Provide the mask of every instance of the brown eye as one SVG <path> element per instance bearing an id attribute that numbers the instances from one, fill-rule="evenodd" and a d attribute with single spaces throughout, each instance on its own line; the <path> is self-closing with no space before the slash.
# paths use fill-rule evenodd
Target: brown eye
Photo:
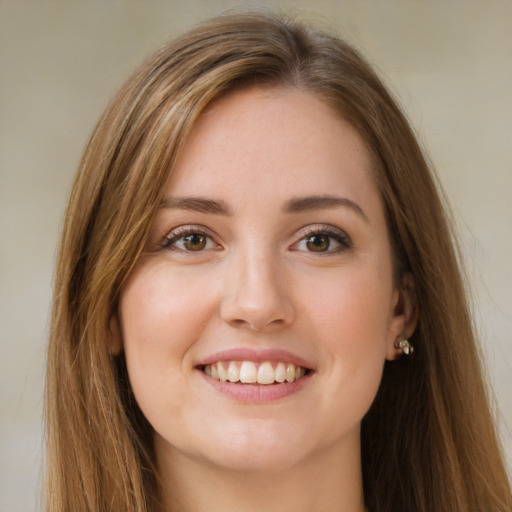
<path id="1" fill-rule="evenodd" d="M 168 249 L 172 251 L 186 253 L 207 251 L 212 250 L 217 250 L 221 248 L 213 239 L 210 235 L 204 232 L 197 230 L 193 227 L 181 227 L 176 229 L 173 233 L 166 237 L 164 244 L 162 246 L 163 249 Z"/>
<path id="2" fill-rule="evenodd" d="M 313 252 L 324 252 L 328 250 L 330 246 L 330 236 L 323 234 L 317 234 L 309 236 L 306 240 L 306 245 L 307 249 Z"/>
<path id="3" fill-rule="evenodd" d="M 319 256 L 336 255 L 352 248 L 352 243 L 348 235 L 340 229 L 330 225 L 321 225 L 319 226 L 310 226 L 302 230 L 303 234 L 301 238 L 294 244 L 290 248 L 290 250 L 308 253 L 315 253 Z"/>
<path id="4" fill-rule="evenodd" d="M 198 233 L 193 233 L 183 237 L 183 245 L 186 250 L 193 251 L 198 251 L 202 250 L 206 247 L 207 243 L 207 238 L 205 235 Z"/>

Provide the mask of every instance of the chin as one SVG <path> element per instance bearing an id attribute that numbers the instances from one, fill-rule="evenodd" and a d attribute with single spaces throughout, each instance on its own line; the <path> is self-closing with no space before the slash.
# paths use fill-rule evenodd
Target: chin
<path id="1" fill-rule="evenodd" d="M 290 447 L 283 447 L 278 450 L 267 448 L 253 449 L 255 448 L 236 450 L 231 449 L 224 452 L 220 458 L 218 453 L 214 455 L 214 460 L 211 460 L 216 466 L 225 470 L 230 470 L 251 473 L 257 472 L 274 473 L 285 471 L 299 465 L 302 458 L 297 452 Z"/>
<path id="2" fill-rule="evenodd" d="M 246 428 L 242 425 L 225 431 L 210 446 L 210 461 L 226 470 L 279 472 L 297 465 L 315 449 L 310 443 L 311 437 L 295 425 L 290 425 L 288 429 L 282 425 L 260 425 Z"/>

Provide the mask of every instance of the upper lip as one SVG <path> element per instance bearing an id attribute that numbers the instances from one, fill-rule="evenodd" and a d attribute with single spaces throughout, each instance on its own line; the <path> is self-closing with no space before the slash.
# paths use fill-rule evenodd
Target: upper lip
<path id="1" fill-rule="evenodd" d="M 251 361 L 256 363 L 265 362 L 277 362 L 290 363 L 311 370 L 315 369 L 313 363 L 286 350 L 278 349 L 262 349 L 258 350 L 243 348 L 236 348 L 217 352 L 205 358 L 198 362 L 197 366 L 212 364 L 221 361 Z"/>

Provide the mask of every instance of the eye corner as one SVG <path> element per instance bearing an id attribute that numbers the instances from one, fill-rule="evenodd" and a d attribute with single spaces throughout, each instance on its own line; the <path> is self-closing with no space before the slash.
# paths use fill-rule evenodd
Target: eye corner
<path id="1" fill-rule="evenodd" d="M 297 235 L 298 240 L 290 246 L 289 250 L 295 252 L 302 252 L 319 256 L 330 256 L 342 253 L 352 248 L 352 241 L 348 234 L 343 230 L 331 225 L 312 225 L 301 229 Z"/>
<path id="2" fill-rule="evenodd" d="M 207 227 L 196 225 L 183 225 L 175 228 L 166 233 L 163 238 L 160 245 L 160 250 L 165 251 L 171 251 L 176 254 L 193 255 L 198 255 L 207 252 L 223 250 L 223 246 L 217 241 L 217 237 Z"/>

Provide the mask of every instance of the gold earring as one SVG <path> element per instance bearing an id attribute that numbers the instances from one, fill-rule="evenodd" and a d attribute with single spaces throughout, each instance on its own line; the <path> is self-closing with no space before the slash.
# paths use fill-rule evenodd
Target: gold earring
<path id="1" fill-rule="evenodd" d="M 404 337 L 400 339 L 395 340 L 394 347 L 398 349 L 404 354 L 409 355 L 413 353 L 414 349 L 414 348 L 406 337 Z"/>

